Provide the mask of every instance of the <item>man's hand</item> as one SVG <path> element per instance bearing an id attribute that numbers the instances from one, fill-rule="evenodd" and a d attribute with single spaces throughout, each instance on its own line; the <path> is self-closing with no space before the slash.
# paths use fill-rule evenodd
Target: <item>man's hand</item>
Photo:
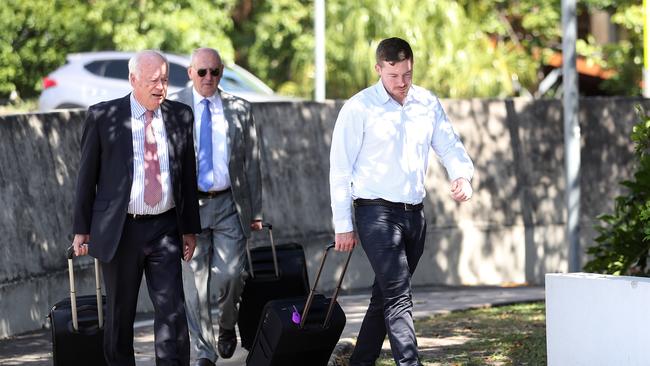
<path id="1" fill-rule="evenodd" d="M 470 182 L 465 178 L 458 178 L 451 182 L 451 194 L 453 199 L 460 202 L 468 201 L 472 197 L 473 191 Z"/>
<path id="2" fill-rule="evenodd" d="M 83 256 L 88 254 L 88 244 L 87 244 L 90 240 L 90 235 L 86 234 L 75 234 L 72 245 L 73 245 L 74 251 L 75 256 Z"/>
<path id="3" fill-rule="evenodd" d="M 257 231 L 262 230 L 263 226 L 262 224 L 262 220 L 253 220 L 250 225 L 250 229 L 253 231 Z"/>
<path id="4" fill-rule="evenodd" d="M 183 237 L 183 259 L 187 262 L 189 262 L 193 256 L 196 245 L 196 235 L 194 234 L 185 234 L 181 237 Z"/>
<path id="5" fill-rule="evenodd" d="M 355 247 L 356 243 L 356 233 L 353 231 L 349 232 L 341 233 L 335 233 L 335 250 L 340 251 L 351 251 Z"/>

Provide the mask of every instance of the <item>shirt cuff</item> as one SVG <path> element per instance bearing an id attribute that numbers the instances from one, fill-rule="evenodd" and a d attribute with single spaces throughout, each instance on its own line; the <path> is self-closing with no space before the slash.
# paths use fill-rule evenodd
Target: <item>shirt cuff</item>
<path id="1" fill-rule="evenodd" d="M 343 233 L 352 232 L 353 230 L 353 226 L 351 221 L 349 220 L 341 220 L 337 221 L 334 221 L 334 225 L 335 233 Z"/>
<path id="2" fill-rule="evenodd" d="M 449 180 L 452 181 L 456 181 L 454 180 L 461 178 L 465 178 L 470 184 L 472 181 L 472 180 L 471 176 L 465 175 L 459 175 L 454 177 L 453 177 Z"/>

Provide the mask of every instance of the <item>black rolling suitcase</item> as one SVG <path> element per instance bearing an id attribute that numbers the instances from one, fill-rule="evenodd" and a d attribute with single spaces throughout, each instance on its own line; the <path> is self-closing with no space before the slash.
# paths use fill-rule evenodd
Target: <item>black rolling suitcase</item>
<path id="1" fill-rule="evenodd" d="M 340 337 L 346 322 L 345 314 L 336 300 L 339 292 L 344 275 L 351 257 L 352 251 L 348 254 L 343 271 L 339 279 L 337 286 L 331 299 L 315 293 L 315 289 L 319 280 L 328 252 L 335 245 L 331 244 L 326 249 L 323 255 L 316 279 L 308 297 L 274 300 L 267 303 L 264 309 L 263 317 L 257 332 L 254 344 L 249 353 L 246 362 L 246 366 L 326 366 L 331 355 Z"/>
<path id="2" fill-rule="evenodd" d="M 248 276 L 242 294 L 239 311 L 238 324 L 242 347 L 248 349 L 252 346 L 264 306 L 268 301 L 287 297 L 306 296 L 309 291 L 309 284 L 304 253 L 302 245 L 295 243 L 276 245 L 274 243 L 271 224 L 265 223 L 264 225 L 268 230 L 271 245 L 250 249 L 247 244 L 248 266 L 247 265 Z"/>
<path id="3" fill-rule="evenodd" d="M 76 296 L 72 258 L 74 254 L 71 246 L 67 251 L 70 286 L 70 297 L 56 303 L 52 308 L 49 315 L 52 333 L 53 359 L 55 366 L 64 365 L 90 365 L 97 366 L 106 365 L 103 348 L 103 315 L 105 311 L 105 298 L 101 294 L 101 289 L 99 271 L 99 262 L 95 258 L 96 295 Z M 98 306 L 101 300 L 102 306 Z"/>

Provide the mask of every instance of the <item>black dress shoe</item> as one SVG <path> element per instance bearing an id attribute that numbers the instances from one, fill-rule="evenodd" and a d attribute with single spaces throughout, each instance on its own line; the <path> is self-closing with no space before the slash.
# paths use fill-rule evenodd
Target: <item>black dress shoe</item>
<path id="1" fill-rule="evenodd" d="M 221 357 L 225 359 L 231 358 L 234 353 L 237 344 L 237 340 L 236 333 L 234 329 L 229 330 L 220 328 L 219 333 L 217 346 L 218 352 Z"/>
<path id="2" fill-rule="evenodd" d="M 215 366 L 215 363 L 214 363 L 208 359 L 204 358 L 200 358 L 199 360 L 198 358 L 196 365 L 194 366 Z"/>

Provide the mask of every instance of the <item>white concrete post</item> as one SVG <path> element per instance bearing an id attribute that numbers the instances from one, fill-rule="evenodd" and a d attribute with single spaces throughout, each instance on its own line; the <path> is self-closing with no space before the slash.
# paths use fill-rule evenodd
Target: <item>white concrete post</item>
<path id="1" fill-rule="evenodd" d="M 319 102 L 325 101 L 326 97 L 326 81 L 325 52 L 325 0 L 315 0 L 315 14 L 314 18 L 315 40 L 315 100 Z"/>
<path id="2" fill-rule="evenodd" d="M 579 98 L 578 87 L 578 76 L 576 68 L 576 45 L 577 33 L 576 0 L 562 0 L 562 50 L 564 130 L 565 150 L 566 190 L 567 221 L 568 263 L 568 272 L 580 271 L 580 245 L 579 241 L 580 235 L 579 219 L 580 213 L 580 168 L 581 162 L 580 129 L 578 117 Z"/>

